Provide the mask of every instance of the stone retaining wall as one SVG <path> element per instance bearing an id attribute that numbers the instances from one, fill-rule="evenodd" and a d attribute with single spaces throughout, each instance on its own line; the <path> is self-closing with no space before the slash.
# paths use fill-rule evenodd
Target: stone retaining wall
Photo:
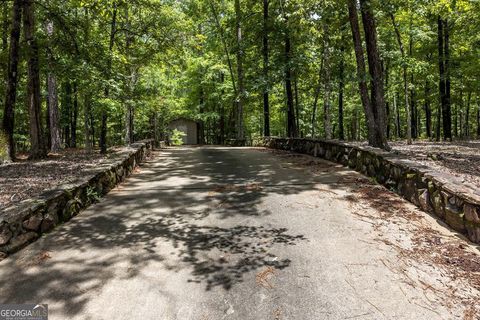
<path id="1" fill-rule="evenodd" d="M 0 260 L 9 254 L 17 251 L 29 243 L 34 241 L 42 234 L 51 230 L 60 223 L 68 221 L 99 198 L 107 193 L 130 174 L 138 164 L 143 161 L 153 148 L 154 140 L 145 140 L 140 142 L 132 144 L 128 150 L 114 155 L 114 157 L 93 170 L 82 172 L 82 177 L 68 184 L 61 185 L 54 189 L 50 190 L 35 198 L 23 201 L 0 212 Z"/>
<path id="2" fill-rule="evenodd" d="M 470 187 L 464 185 L 454 176 L 439 172 L 410 160 L 407 157 L 370 147 L 360 147 L 337 141 L 329 141 L 306 139 L 294 139 L 269 137 L 254 141 L 254 145 L 306 154 L 342 164 L 373 178 L 378 182 L 424 210 L 437 216 L 455 230 L 466 235 L 473 242 L 480 243 L 480 190 L 474 186 Z"/>

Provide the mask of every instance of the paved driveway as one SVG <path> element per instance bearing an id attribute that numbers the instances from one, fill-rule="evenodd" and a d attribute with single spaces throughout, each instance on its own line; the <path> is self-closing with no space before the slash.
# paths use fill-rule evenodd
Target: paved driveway
<path id="1" fill-rule="evenodd" d="M 294 156 L 251 148 L 184 147 L 163 150 L 124 183 L 95 205 L 25 249 L 0 263 L 0 301 L 11 303 L 49 303 L 50 319 L 193 319 L 198 320 L 231 319 L 293 319 L 297 320 L 342 319 L 439 319 L 462 318 L 469 305 L 459 305 L 477 293 L 467 280 L 453 283 L 447 270 L 404 254 L 414 246 L 415 233 L 413 221 L 387 214 L 389 209 L 401 207 L 418 216 L 418 221 L 446 241 L 464 241 L 393 194 L 381 201 L 368 200 L 358 191 L 386 192 L 358 174 L 327 162 L 304 156 Z M 469 289 L 464 298 L 445 294 L 452 284 Z M 465 241 L 465 250 L 472 249 Z"/>

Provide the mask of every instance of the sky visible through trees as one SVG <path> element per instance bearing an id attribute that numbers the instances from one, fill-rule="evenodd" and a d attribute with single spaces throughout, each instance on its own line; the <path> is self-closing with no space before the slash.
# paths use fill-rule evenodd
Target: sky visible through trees
<path id="1" fill-rule="evenodd" d="M 445 140 L 478 138 L 480 134 L 479 30 L 480 2 L 471 0 L 390 0 L 386 1 L 368 0 L 229 0 L 9 0 L 0 2 L 2 36 L 0 50 L 0 116 L 2 120 L 0 143 L 1 157 L 14 159 L 18 152 L 28 152 L 31 158 L 40 158 L 64 148 L 83 148 L 105 152 L 109 146 L 128 144 L 146 138 L 166 139 L 168 122 L 181 116 L 200 122 L 200 138 L 202 143 L 219 144 L 233 141 L 237 144 L 246 144 L 261 136 L 309 137 L 322 139 L 367 140 L 374 146 L 389 150 L 388 141 L 402 139 L 409 141 L 417 139 Z"/>

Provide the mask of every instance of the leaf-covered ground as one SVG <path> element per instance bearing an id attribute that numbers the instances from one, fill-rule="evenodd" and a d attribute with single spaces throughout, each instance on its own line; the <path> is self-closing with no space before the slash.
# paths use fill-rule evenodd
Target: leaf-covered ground
<path id="1" fill-rule="evenodd" d="M 411 159 L 437 170 L 454 175 L 458 178 L 465 184 L 469 184 L 479 188 L 480 186 L 480 141 L 467 141 L 448 143 L 450 142 L 436 142 L 422 141 L 409 145 L 403 142 L 397 142 L 391 143 L 394 152 L 407 155 Z"/>
<path id="2" fill-rule="evenodd" d="M 121 148 L 112 150 L 108 155 L 102 155 L 98 153 L 88 154 L 80 150 L 72 149 L 68 149 L 56 154 L 50 154 L 48 158 L 43 160 L 33 161 L 27 160 L 25 156 L 20 155 L 18 162 L 2 165 L 0 167 L 0 210 L 26 199 L 37 196 L 49 189 L 53 188 L 58 185 L 69 182 L 81 176 L 83 171 L 93 168 L 124 149 Z"/>

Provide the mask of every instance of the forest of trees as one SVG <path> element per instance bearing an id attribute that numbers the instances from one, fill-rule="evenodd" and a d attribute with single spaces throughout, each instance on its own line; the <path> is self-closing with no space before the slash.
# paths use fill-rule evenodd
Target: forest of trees
<path id="1" fill-rule="evenodd" d="M 280 136 L 351 140 L 368 140 L 371 145 L 387 149 L 389 140 L 431 139 L 436 140 L 469 139 L 480 136 L 480 55 L 480 2 L 471 0 L 168 0 L 5 0 L 0 3 L 2 37 L 0 52 L 0 98 L 2 125 L 0 145 L 13 160 L 18 152 L 28 152 L 33 160 L 64 148 L 82 148 L 106 152 L 109 146 L 125 144 L 144 138 L 165 139 L 167 123 L 173 118 L 186 117 L 200 122 L 202 142 L 220 144 L 234 140 L 238 143 L 246 143 L 259 136 Z"/>

